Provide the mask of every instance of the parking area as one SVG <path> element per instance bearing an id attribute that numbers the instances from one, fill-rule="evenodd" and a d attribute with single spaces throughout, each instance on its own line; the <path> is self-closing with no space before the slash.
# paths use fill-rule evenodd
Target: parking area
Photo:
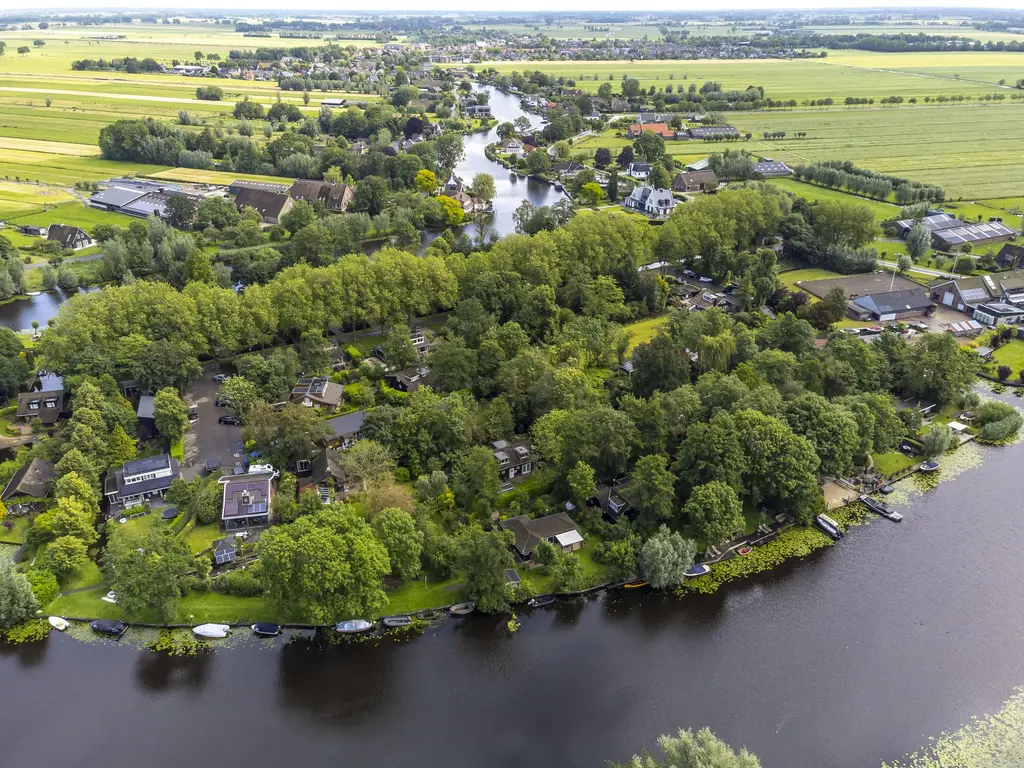
<path id="1" fill-rule="evenodd" d="M 185 440 L 185 464 L 182 469 L 183 478 L 189 480 L 204 472 L 204 463 L 210 459 L 218 459 L 224 469 L 244 465 L 245 452 L 241 427 L 219 424 L 217 419 L 230 411 L 215 405 L 219 384 L 212 379 L 217 370 L 207 367 L 202 378 L 191 385 L 188 392 L 198 411 L 198 417 L 191 425 Z"/>

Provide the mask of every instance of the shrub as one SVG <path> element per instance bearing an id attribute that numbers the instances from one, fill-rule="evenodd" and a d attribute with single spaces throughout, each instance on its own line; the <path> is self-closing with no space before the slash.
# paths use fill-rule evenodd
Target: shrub
<path id="1" fill-rule="evenodd" d="M 345 355 L 354 363 L 357 364 L 362 360 L 363 356 L 362 352 L 354 346 L 350 345 L 345 348 Z"/>
<path id="2" fill-rule="evenodd" d="M 27 577 L 33 592 L 40 606 L 46 606 L 58 596 L 60 590 L 57 579 L 52 571 L 40 568 L 28 572 Z"/>
<path id="3" fill-rule="evenodd" d="M 251 569 L 241 570 L 242 569 L 228 572 L 213 579 L 212 588 L 215 592 L 241 597 L 249 597 L 258 596 L 263 593 L 263 589 L 259 581 Z"/>
<path id="4" fill-rule="evenodd" d="M 998 377 L 1001 381 L 1005 381 L 1009 377 L 1013 370 L 1007 365 L 1000 365 L 997 370 Z"/>

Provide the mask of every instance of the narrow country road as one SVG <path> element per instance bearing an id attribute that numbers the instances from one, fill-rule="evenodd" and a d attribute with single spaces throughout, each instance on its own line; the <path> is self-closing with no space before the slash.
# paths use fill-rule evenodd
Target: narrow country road
<path id="1" fill-rule="evenodd" d="M 938 278 L 945 278 L 956 279 L 963 276 L 951 273 L 928 268 L 918 267 L 913 267 L 910 271 Z M 894 262 L 879 260 L 877 264 L 891 269 L 898 270 L 898 265 Z"/>

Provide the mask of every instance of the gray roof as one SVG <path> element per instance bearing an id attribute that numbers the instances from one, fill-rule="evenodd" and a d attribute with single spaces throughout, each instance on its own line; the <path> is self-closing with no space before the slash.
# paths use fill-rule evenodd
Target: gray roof
<path id="1" fill-rule="evenodd" d="M 150 419 L 154 418 L 154 406 L 155 400 L 154 396 L 145 395 L 140 397 L 139 404 L 137 411 L 137 417 Z"/>
<path id="2" fill-rule="evenodd" d="M 783 162 L 775 161 L 760 161 L 755 164 L 755 171 L 764 176 L 788 175 L 792 173 L 791 169 Z"/>
<path id="3" fill-rule="evenodd" d="M 169 466 L 172 459 L 168 454 L 159 454 L 158 455 L 140 458 L 126 463 L 121 468 L 124 473 L 129 475 L 133 475 L 165 469 Z"/>
<path id="4" fill-rule="evenodd" d="M 922 288 L 903 290 L 872 294 L 855 298 L 852 303 L 864 309 L 879 315 L 896 314 L 911 311 L 918 311 L 925 310 L 931 307 L 932 303 Z"/>
<path id="5" fill-rule="evenodd" d="M 269 514 L 269 509 L 271 489 L 271 475 L 267 474 L 245 475 L 232 477 L 224 482 L 224 490 L 222 510 L 222 518 L 226 519 Z"/>
<path id="6" fill-rule="evenodd" d="M 365 419 L 366 413 L 363 409 L 349 413 L 328 420 L 327 423 L 331 428 L 336 437 L 341 437 L 354 434 L 360 432 Z"/>
<path id="7" fill-rule="evenodd" d="M 506 530 L 511 530 L 515 536 L 515 548 L 523 557 L 528 557 L 539 541 L 548 539 L 560 534 L 572 531 L 578 531 L 578 527 L 566 513 L 561 511 L 550 515 L 534 519 L 529 518 L 526 514 L 500 521 L 499 525 Z"/>
<path id="8" fill-rule="evenodd" d="M 947 246 L 953 247 L 966 243 L 992 239 L 1007 238 L 1015 234 L 1014 230 L 999 222 L 989 222 L 946 228 L 932 233 Z"/>
<path id="9" fill-rule="evenodd" d="M 143 196 L 146 192 L 142 190 L 119 186 L 113 186 L 94 194 L 91 199 L 92 202 L 99 203 L 109 206 L 121 207 Z"/>
<path id="10" fill-rule="evenodd" d="M 938 213 L 923 217 L 920 221 L 930 232 L 934 232 L 964 225 L 962 221 L 948 213 Z M 904 230 L 908 230 L 919 222 L 915 219 L 906 219 L 897 221 L 897 225 Z"/>
<path id="11" fill-rule="evenodd" d="M 34 458 L 16 472 L 4 490 L 2 496 L 4 501 L 16 496 L 27 496 L 37 498 L 46 498 L 49 494 L 55 477 L 54 472 L 54 465 L 50 462 L 38 458 Z"/>

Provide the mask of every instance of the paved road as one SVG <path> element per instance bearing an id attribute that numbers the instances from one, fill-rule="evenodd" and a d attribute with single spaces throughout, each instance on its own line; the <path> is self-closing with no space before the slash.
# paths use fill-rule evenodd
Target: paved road
<path id="1" fill-rule="evenodd" d="M 964 276 L 958 275 L 948 272 L 941 271 L 928 268 L 918 267 L 914 266 L 910 271 L 919 273 L 933 277 L 956 279 Z M 879 265 L 893 269 L 899 269 L 898 264 L 894 262 L 879 260 L 878 263 Z"/>
<path id="2" fill-rule="evenodd" d="M 77 257 L 72 257 L 64 259 L 63 263 L 74 263 L 94 260 L 102 258 L 103 254 L 98 252 L 98 253 L 91 254 Z M 26 265 L 25 265 L 24 269 L 28 270 L 40 268 L 49 263 L 46 261 L 41 261 Z"/>
<path id="3" fill-rule="evenodd" d="M 242 431 L 240 427 L 218 424 L 218 418 L 229 411 L 215 405 L 219 385 L 212 378 L 216 371 L 212 366 L 206 366 L 203 378 L 193 383 L 188 390 L 198 408 L 198 420 L 193 423 L 187 436 L 185 449 L 186 465 L 182 471 L 184 478 L 190 480 L 203 471 L 203 464 L 208 458 L 219 458 L 223 467 L 242 466 L 244 462 L 244 449 L 242 445 Z M 189 459 L 193 460 L 192 466 L 188 466 Z"/>

